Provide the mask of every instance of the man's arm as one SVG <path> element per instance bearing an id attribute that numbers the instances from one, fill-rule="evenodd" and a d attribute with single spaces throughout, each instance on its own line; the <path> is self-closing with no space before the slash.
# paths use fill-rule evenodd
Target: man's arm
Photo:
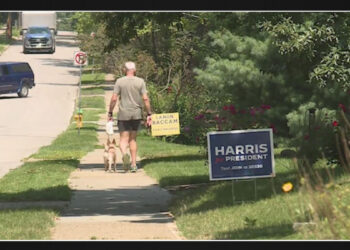
<path id="1" fill-rule="evenodd" d="M 149 98 L 147 94 L 147 93 L 143 94 L 142 96 L 145 106 L 147 113 L 148 114 L 152 114 L 150 102 Z"/>
<path id="2" fill-rule="evenodd" d="M 116 93 L 112 93 L 114 94 L 112 95 L 109 107 L 108 118 L 108 120 L 111 120 L 113 116 L 113 111 L 118 100 L 118 95 Z"/>
<path id="3" fill-rule="evenodd" d="M 152 121 L 151 117 L 152 113 L 149 97 L 148 97 L 147 93 L 143 94 L 142 96 L 145 106 L 147 113 L 147 118 L 146 122 L 147 126 L 151 126 L 152 122 Z"/>

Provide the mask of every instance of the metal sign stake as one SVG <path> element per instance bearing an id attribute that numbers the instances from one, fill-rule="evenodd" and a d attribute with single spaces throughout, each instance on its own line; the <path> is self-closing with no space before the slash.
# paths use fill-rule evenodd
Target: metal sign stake
<path id="1" fill-rule="evenodd" d="M 79 94 L 78 109 L 78 113 L 80 116 L 81 106 L 81 82 L 82 70 L 82 66 L 80 63 L 80 73 L 79 88 Z M 80 135 L 80 126 L 78 126 L 78 135 Z"/>
<path id="2" fill-rule="evenodd" d="M 234 189 L 234 181 L 236 180 L 232 180 L 232 194 L 233 206 L 235 204 L 235 200 Z"/>
<path id="3" fill-rule="evenodd" d="M 254 189 L 255 195 L 254 193 L 255 202 L 257 198 L 257 191 L 256 178 L 254 178 Z"/>
<path id="4" fill-rule="evenodd" d="M 232 196 L 233 204 L 240 202 L 244 202 L 244 200 L 236 201 L 235 192 L 234 186 L 235 182 L 240 181 L 237 179 L 232 179 Z M 258 200 L 257 199 L 257 186 L 256 179 L 258 178 L 252 178 L 254 179 L 249 179 L 244 181 L 249 181 L 253 180 L 254 182 L 254 201 Z M 247 200 L 245 201 L 250 201 L 248 200 Z"/>
<path id="5" fill-rule="evenodd" d="M 74 53 L 74 65 L 79 65 L 80 73 L 79 81 L 78 98 L 78 111 L 76 116 L 75 117 L 77 123 L 78 131 L 78 135 L 80 135 L 80 127 L 82 127 L 83 116 L 81 108 L 81 94 L 82 68 L 83 65 L 87 65 L 87 55 L 85 52 L 79 51 Z"/>

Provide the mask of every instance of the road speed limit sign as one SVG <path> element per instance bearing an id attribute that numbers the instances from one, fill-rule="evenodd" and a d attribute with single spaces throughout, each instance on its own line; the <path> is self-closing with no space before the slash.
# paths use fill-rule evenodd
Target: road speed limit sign
<path id="1" fill-rule="evenodd" d="M 74 52 L 74 65 L 78 65 L 76 66 L 83 65 L 88 65 L 87 54 L 85 52 L 79 51 L 78 52 Z"/>

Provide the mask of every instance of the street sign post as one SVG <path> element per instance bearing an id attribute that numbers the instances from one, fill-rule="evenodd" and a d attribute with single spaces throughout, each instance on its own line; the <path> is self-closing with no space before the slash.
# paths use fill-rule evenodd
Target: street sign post
<path id="1" fill-rule="evenodd" d="M 79 116 L 79 121 L 76 122 L 79 122 L 78 131 L 78 135 L 80 135 L 80 127 L 82 126 L 82 122 L 83 116 L 81 108 L 81 84 L 82 66 L 84 65 L 88 65 L 88 60 L 87 55 L 86 53 L 81 51 L 76 51 L 78 52 L 74 52 L 74 58 L 73 56 L 74 65 L 79 66 L 80 68 L 80 74 L 79 87 L 78 112 L 77 112 Z"/>

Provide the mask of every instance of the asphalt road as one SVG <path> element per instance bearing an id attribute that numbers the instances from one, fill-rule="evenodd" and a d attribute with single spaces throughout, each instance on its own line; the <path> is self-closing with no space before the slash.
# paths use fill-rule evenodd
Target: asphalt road
<path id="1" fill-rule="evenodd" d="M 0 61 L 24 61 L 28 62 L 34 71 L 36 86 L 29 90 L 29 94 L 27 98 L 18 98 L 16 94 L 0 95 L 0 178 L 13 169 L 18 167 L 22 164 L 21 160 L 38 151 L 39 148 L 45 145 L 49 145 L 57 136 L 67 128 L 70 119 L 74 111 L 74 101 L 77 95 L 79 76 L 79 67 L 73 65 L 73 52 L 79 50 L 74 41 L 74 33 L 59 31 L 56 40 L 56 52 L 53 54 L 46 53 L 36 54 L 22 54 L 22 42 L 18 41 L 7 49 L 0 57 Z"/>

